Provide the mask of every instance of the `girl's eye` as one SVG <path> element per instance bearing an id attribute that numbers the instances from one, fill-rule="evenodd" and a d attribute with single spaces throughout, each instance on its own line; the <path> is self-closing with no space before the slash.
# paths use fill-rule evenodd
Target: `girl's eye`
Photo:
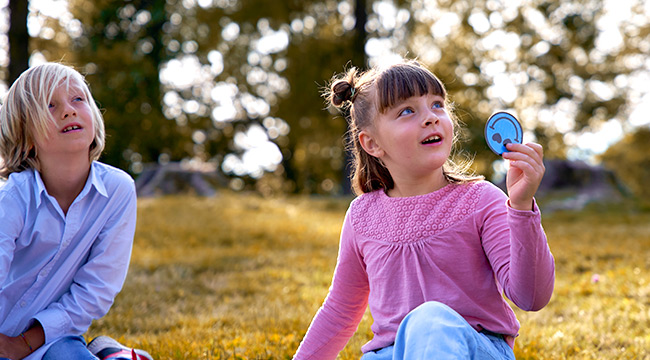
<path id="1" fill-rule="evenodd" d="M 443 108 L 444 106 L 445 105 L 441 102 L 437 101 L 433 103 L 432 107 L 435 108 Z"/>
<path id="2" fill-rule="evenodd" d="M 74 101 L 83 101 L 83 98 L 79 96 L 78 96 L 74 98 Z"/>
<path id="3" fill-rule="evenodd" d="M 411 108 L 407 108 L 399 112 L 398 116 L 408 115 L 413 113 L 413 110 Z"/>
<path id="4" fill-rule="evenodd" d="M 54 106 L 54 105 L 50 103 L 49 105 L 48 103 L 48 108 L 53 108 Z"/>

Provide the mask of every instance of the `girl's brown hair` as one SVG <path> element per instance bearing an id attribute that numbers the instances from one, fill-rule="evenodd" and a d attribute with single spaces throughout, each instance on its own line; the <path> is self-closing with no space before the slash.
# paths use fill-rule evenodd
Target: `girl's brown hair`
<path id="1" fill-rule="evenodd" d="M 368 154 L 362 147 L 359 141 L 359 133 L 370 126 L 376 117 L 398 103 L 413 96 L 421 96 L 427 94 L 439 95 L 445 99 L 446 107 L 451 108 L 444 85 L 434 74 L 414 60 L 407 60 L 383 69 L 373 68 L 364 72 L 360 72 L 354 67 L 345 73 L 334 77 L 329 90 L 326 94 L 328 101 L 333 105 L 349 112 L 348 149 L 353 155 L 353 171 L 351 175 L 353 191 L 357 195 L 381 189 L 388 191 L 394 187 L 394 181 L 387 168 L 382 164 L 381 160 Z M 484 179 L 480 176 L 473 176 L 468 174 L 469 162 L 459 166 L 449 158 L 443 167 L 443 173 L 449 183 L 462 183 Z M 451 111 L 450 116 L 454 124 L 454 143 L 458 136 L 458 121 Z"/>

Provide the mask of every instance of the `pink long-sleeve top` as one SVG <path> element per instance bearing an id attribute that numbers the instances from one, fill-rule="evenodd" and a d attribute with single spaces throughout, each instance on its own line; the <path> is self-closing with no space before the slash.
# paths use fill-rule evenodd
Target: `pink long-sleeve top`
<path id="1" fill-rule="evenodd" d="M 541 215 L 535 202 L 531 211 L 519 211 L 507 206 L 507 195 L 486 180 L 459 185 L 451 184 L 432 193 L 412 197 L 390 198 L 382 190 L 364 194 L 353 201 L 346 215 L 342 229 L 338 260 L 329 293 L 313 320 L 296 354 L 294 359 L 334 359 L 355 332 L 368 305 L 374 322 L 371 328 L 375 337 L 360 349 L 365 352 L 385 347 L 393 344 L 400 321 L 413 309 L 426 301 L 437 301 L 448 305 L 462 316 L 477 331 L 484 329 L 504 335 L 510 346 L 514 346 L 514 338 L 518 335 L 519 324 L 513 311 L 502 296 L 503 291 L 522 310 L 537 311 L 547 304 L 552 294 L 554 283 L 554 262 L 541 223 Z"/>

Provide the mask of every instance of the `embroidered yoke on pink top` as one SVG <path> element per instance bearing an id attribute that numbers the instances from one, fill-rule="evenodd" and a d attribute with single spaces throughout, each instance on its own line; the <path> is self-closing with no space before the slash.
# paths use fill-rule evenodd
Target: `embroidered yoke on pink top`
<path id="1" fill-rule="evenodd" d="M 363 353 L 393 344 L 400 321 L 413 309 L 426 301 L 438 301 L 448 305 L 461 315 L 478 331 L 484 329 L 506 335 L 506 339 L 512 347 L 520 326 L 513 311 L 502 296 L 502 292 L 523 310 L 539 310 L 550 300 L 554 283 L 554 261 L 546 241 L 537 204 L 533 204 L 532 211 L 518 211 L 507 206 L 507 195 L 489 182 L 481 181 L 460 185 L 449 185 L 430 194 L 403 198 L 390 198 L 381 190 L 360 196 L 351 203 L 342 228 L 338 261 L 329 293 L 314 319 L 294 359 L 334 359 L 354 333 L 368 304 L 373 318 L 373 339 L 362 347 Z"/>

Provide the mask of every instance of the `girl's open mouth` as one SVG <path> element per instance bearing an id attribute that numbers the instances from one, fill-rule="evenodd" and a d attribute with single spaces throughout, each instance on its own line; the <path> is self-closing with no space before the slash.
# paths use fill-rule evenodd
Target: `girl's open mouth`
<path id="1" fill-rule="evenodd" d="M 427 144 L 431 144 L 441 142 L 442 140 L 442 138 L 438 135 L 434 135 L 429 137 L 423 141 L 421 143 L 425 145 Z"/>

